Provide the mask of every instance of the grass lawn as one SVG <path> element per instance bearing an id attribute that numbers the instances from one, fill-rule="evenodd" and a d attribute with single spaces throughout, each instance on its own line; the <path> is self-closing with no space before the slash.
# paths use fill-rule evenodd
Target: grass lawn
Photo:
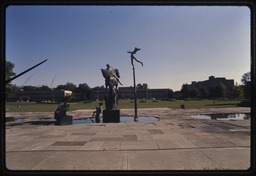
<path id="1" fill-rule="evenodd" d="M 215 104 L 213 100 L 201 100 L 179 101 L 170 101 L 158 100 L 155 102 L 151 100 L 146 100 L 146 102 L 140 102 L 138 99 L 137 103 L 139 108 L 164 108 L 181 109 L 181 105 L 185 105 L 185 109 L 211 108 L 220 108 L 233 107 L 237 107 L 237 104 L 240 103 L 240 100 L 215 100 Z M 59 104 L 41 103 L 26 102 L 21 103 L 15 102 L 9 102 L 7 103 L 6 104 L 6 112 L 53 112 L 57 109 L 58 105 Z M 98 107 L 99 102 L 93 101 L 89 101 L 87 102 L 70 103 L 70 107 L 69 110 L 71 111 L 81 109 L 96 109 L 96 107 Z M 134 102 L 131 100 L 120 100 L 119 103 L 119 109 L 125 108 L 126 109 L 133 109 L 134 107 Z M 105 106 L 103 102 L 103 106 L 102 109 L 105 109 Z M 18 108 L 18 105 L 20 105 L 20 108 Z"/>

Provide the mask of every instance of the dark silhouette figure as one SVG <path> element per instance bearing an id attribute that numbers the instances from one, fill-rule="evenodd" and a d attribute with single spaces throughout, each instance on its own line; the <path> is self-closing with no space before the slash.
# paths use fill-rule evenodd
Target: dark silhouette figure
<path id="1" fill-rule="evenodd" d="M 126 52 L 131 54 L 131 63 L 134 69 L 133 59 L 134 60 L 138 61 L 137 62 L 141 63 L 142 67 L 143 65 L 144 64 L 140 61 L 136 59 L 138 58 L 135 57 L 136 52 L 140 50 L 140 49 L 135 47 L 134 51 L 131 52 L 131 51 Z"/>
<path id="2" fill-rule="evenodd" d="M 96 107 L 96 111 L 93 112 L 92 119 L 94 116 L 95 115 L 96 123 L 99 123 L 100 121 L 99 117 L 100 117 L 100 114 L 101 114 L 101 107 L 102 107 L 103 103 L 101 102 L 99 103 L 99 107 Z M 96 115 L 95 114 L 96 114 Z"/>

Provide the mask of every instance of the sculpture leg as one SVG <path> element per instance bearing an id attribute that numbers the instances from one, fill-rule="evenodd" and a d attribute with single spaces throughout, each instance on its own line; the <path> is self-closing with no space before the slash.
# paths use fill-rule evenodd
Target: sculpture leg
<path id="1" fill-rule="evenodd" d="M 95 117 L 96 123 L 100 123 L 100 119 L 98 114 L 97 113 Z"/>

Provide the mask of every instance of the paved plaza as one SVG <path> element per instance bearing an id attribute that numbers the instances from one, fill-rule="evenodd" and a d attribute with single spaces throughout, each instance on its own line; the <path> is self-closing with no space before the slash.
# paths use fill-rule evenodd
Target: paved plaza
<path id="1" fill-rule="evenodd" d="M 98 123 L 55 126 L 48 125 L 54 122 L 54 112 L 36 112 L 6 113 L 7 118 L 24 118 L 24 121 L 6 122 L 6 165 L 8 169 L 13 170 L 125 170 L 224 170 L 247 170 L 250 166 L 250 120 L 220 120 L 194 119 L 189 116 L 195 114 L 234 113 L 250 113 L 250 108 L 237 107 L 237 108 L 182 109 L 157 108 L 151 109 L 138 109 L 138 116 L 150 116 L 159 117 L 159 121 L 132 122 L 120 123 Z M 90 118 L 94 110 L 77 110 L 75 111 L 68 111 L 66 115 L 72 115 L 74 119 Z M 133 116 L 135 110 L 129 109 L 121 109 L 121 116 Z"/>

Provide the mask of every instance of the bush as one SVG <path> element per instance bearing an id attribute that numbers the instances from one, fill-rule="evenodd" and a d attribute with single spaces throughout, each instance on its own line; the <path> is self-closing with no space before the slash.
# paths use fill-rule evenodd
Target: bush
<path id="1" fill-rule="evenodd" d="M 238 105 L 238 106 L 245 107 L 250 107 L 251 105 L 250 100 L 245 100 L 241 101 Z"/>

